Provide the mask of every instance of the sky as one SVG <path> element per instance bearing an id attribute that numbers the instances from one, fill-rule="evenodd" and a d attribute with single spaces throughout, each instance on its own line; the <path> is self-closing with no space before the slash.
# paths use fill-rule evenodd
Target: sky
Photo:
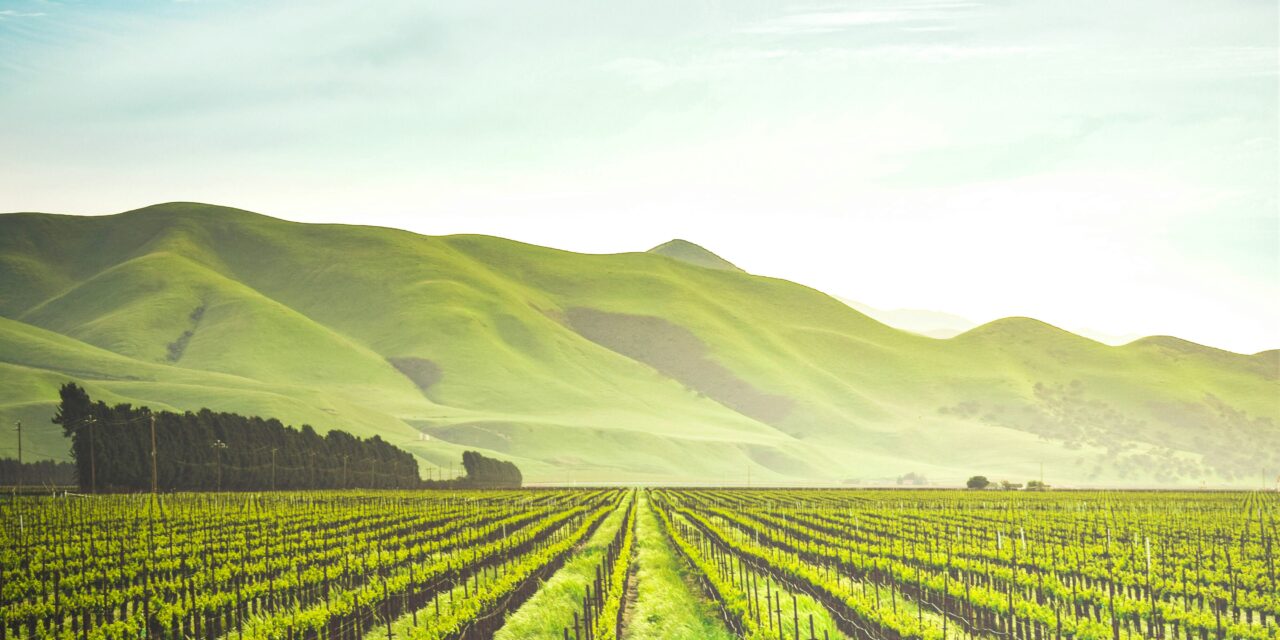
<path id="1" fill-rule="evenodd" d="M 938 310 L 982 321 L 1017 314 L 1068 328 L 1115 336 L 1167 334 L 1245 353 L 1280 347 L 1280 59 L 1277 2 L 1224 0 L 823 2 L 657 0 L 541 2 L 312 0 L 307 2 L 94 0 L 0 0 L 0 210 L 108 214 L 166 201 L 202 201 L 239 207 L 291 220 L 383 225 L 429 234 L 484 233 L 591 254 L 643 250 L 677 236 L 699 243 L 752 272 L 785 278 L 877 307 Z"/>

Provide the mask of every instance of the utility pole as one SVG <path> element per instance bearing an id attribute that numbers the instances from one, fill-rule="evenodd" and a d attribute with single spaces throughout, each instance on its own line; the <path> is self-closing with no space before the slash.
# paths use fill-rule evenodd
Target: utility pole
<path id="1" fill-rule="evenodd" d="M 747 488 L 751 488 L 751 468 L 748 463 L 746 470 L 746 484 Z"/>
<path id="2" fill-rule="evenodd" d="M 156 419 L 154 414 L 150 414 L 151 455 L 152 477 L 152 490 L 153 496 L 158 495 L 158 471 L 157 460 L 158 456 L 157 449 L 156 426 Z"/>
<path id="3" fill-rule="evenodd" d="M 276 483 L 275 464 L 277 448 L 273 447 L 271 450 L 271 490 L 275 491 L 276 487 Z"/>
<path id="4" fill-rule="evenodd" d="M 94 427 L 96 423 L 96 419 L 92 416 L 87 419 L 90 430 L 91 476 L 91 493 L 96 494 L 96 454 L 95 450 L 96 434 L 96 430 Z"/>
<path id="5" fill-rule="evenodd" d="M 17 459 L 18 463 L 17 470 L 17 487 L 18 493 L 21 493 L 23 477 L 22 450 L 22 424 L 21 420 L 16 421 L 17 441 Z"/>
<path id="6" fill-rule="evenodd" d="M 217 491 L 221 492 L 221 479 L 222 475 L 221 470 L 221 451 L 227 448 L 226 444 L 220 440 L 215 440 L 212 445 L 215 455 L 217 475 Z"/>
<path id="7" fill-rule="evenodd" d="M 349 454 L 343 454 L 343 463 L 342 488 L 347 488 L 347 465 L 349 458 Z"/>

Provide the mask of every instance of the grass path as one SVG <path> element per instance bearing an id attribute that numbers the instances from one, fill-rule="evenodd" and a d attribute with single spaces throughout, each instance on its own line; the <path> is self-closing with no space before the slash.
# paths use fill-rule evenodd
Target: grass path
<path id="1" fill-rule="evenodd" d="M 573 615 L 580 612 L 587 584 L 594 579 L 595 567 L 603 560 L 605 551 L 620 527 L 626 513 L 627 500 L 624 500 L 605 520 L 583 546 L 527 601 L 509 615 L 504 625 L 494 636 L 494 640 L 524 640 L 534 638 L 561 638 L 564 627 L 572 627 Z"/>
<path id="2" fill-rule="evenodd" d="M 691 568 L 678 558 L 661 531 L 661 525 L 648 506 L 646 494 L 641 490 L 637 526 L 637 572 L 633 579 L 635 594 L 624 614 L 623 640 L 731 640 L 736 637 L 728 631 L 720 620 L 718 611 L 700 595 L 697 587 L 692 581 Z"/>

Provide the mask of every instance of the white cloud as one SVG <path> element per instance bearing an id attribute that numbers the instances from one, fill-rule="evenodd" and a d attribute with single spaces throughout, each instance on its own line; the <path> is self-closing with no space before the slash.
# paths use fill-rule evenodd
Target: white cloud
<path id="1" fill-rule="evenodd" d="M 927 2 L 923 3 L 884 3 L 878 6 L 862 6 L 856 9 L 845 8 L 798 12 L 766 20 L 758 24 L 739 28 L 738 33 L 779 35 L 798 34 L 821 34 L 838 32 L 853 28 L 883 25 L 902 25 L 906 28 L 918 30 L 953 30 L 955 25 L 947 24 L 960 12 L 984 7 L 981 3 L 959 2 Z"/>

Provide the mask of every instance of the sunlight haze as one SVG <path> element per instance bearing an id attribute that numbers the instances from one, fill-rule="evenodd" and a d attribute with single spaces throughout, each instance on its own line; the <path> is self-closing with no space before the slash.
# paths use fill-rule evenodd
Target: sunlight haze
<path id="1" fill-rule="evenodd" d="M 788 279 L 877 308 L 937 310 L 981 322 L 1026 315 L 1075 331 L 1118 336 L 1166 334 L 1245 353 L 1280 347 L 1280 255 L 1277 6 L 1274 2 L 858 2 L 854 3 L 690 2 L 189 2 L 0 0 L 0 210 L 106 215 L 170 200 L 230 205 L 290 220 L 388 226 L 429 234 L 481 233 L 580 252 L 642 251 L 673 238 L 691 239 L 751 273 Z"/>

